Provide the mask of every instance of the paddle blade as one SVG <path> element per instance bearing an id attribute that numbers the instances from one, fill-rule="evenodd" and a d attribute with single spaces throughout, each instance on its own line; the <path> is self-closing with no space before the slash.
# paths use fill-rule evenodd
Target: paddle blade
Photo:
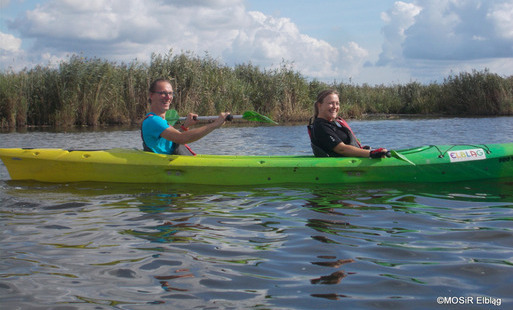
<path id="1" fill-rule="evenodd" d="M 242 118 L 246 120 L 253 121 L 262 122 L 266 123 L 279 124 L 268 117 L 253 111 L 247 111 L 243 113 Z"/>
<path id="2" fill-rule="evenodd" d="M 405 156 L 394 150 L 390 150 L 391 156 L 404 161 L 409 163 L 410 164 L 414 166 L 416 166 L 416 164 L 415 163 L 411 161 Z"/>
<path id="3" fill-rule="evenodd" d="M 180 118 L 177 111 L 173 109 L 171 109 L 167 111 L 166 110 L 165 119 L 170 126 L 173 126 Z"/>

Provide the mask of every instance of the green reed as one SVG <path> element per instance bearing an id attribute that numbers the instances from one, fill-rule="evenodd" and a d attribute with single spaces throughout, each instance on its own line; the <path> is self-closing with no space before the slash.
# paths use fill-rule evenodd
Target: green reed
<path id="1" fill-rule="evenodd" d="M 478 115 L 509 115 L 513 114 L 513 76 L 506 79 L 491 73 L 487 70 L 480 72 L 473 70 L 472 73 L 461 73 L 456 76 L 451 76 L 444 81 L 440 98 L 438 109 L 444 113 L 449 114 Z"/>
<path id="2" fill-rule="evenodd" d="M 117 124 L 130 125 L 139 124 L 149 108 L 147 90 L 152 80 L 162 77 L 171 79 L 176 93 L 173 104 L 181 115 L 192 112 L 202 115 L 214 115 L 222 111 L 241 113 L 246 110 L 253 110 L 268 115 L 279 122 L 294 121 L 306 121 L 313 113 L 313 103 L 321 89 L 333 88 L 341 92 L 341 109 L 343 116 L 359 118 L 367 114 L 429 114 L 452 115 L 513 115 L 513 77 L 502 77 L 487 70 L 448 76 L 442 83 L 421 84 L 415 81 L 404 85 L 355 85 L 351 83 L 327 83 L 316 80 L 308 80 L 293 68 L 292 64 L 283 62 L 279 68 L 263 69 L 250 63 L 229 67 L 207 54 L 203 57 L 187 52 L 175 55 L 171 51 L 166 55 L 153 54 L 149 63 L 132 62 L 119 64 L 96 58 L 86 58 L 75 55 L 55 66 L 41 66 L 16 72 L 9 71 L 0 73 L 0 127 L 4 128 L 30 125 L 41 126 L 96 126 L 102 124 Z"/>

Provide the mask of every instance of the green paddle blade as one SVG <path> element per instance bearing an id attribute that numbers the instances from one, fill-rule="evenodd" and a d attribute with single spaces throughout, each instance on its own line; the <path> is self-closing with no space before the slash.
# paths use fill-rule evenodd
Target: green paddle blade
<path id="1" fill-rule="evenodd" d="M 410 164 L 414 166 L 416 166 L 416 164 L 411 161 L 403 155 L 394 150 L 391 150 L 390 152 L 392 156 L 393 157 L 394 157 L 409 163 Z"/>
<path id="2" fill-rule="evenodd" d="M 246 120 L 260 122 L 266 123 L 279 124 L 268 117 L 253 111 L 247 111 L 243 113 L 242 118 Z"/>
<path id="3" fill-rule="evenodd" d="M 166 110 L 165 119 L 171 127 L 172 126 L 173 126 L 180 118 L 177 111 L 173 109 L 171 109 L 167 111 Z"/>

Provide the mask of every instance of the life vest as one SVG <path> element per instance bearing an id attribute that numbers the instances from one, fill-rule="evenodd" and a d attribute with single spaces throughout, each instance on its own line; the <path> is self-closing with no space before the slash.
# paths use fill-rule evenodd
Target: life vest
<path id="1" fill-rule="evenodd" d="M 157 115 L 151 112 L 146 115 L 141 123 L 141 128 L 140 130 L 142 142 L 143 148 L 144 151 L 149 152 L 153 152 L 153 150 L 148 147 L 144 140 L 143 131 L 143 123 L 149 116 L 153 116 Z"/>
<path id="2" fill-rule="evenodd" d="M 335 120 L 335 124 L 344 130 L 347 134 L 349 138 L 350 142 L 349 144 L 359 148 L 363 148 L 359 141 L 350 127 L 344 119 L 339 117 Z M 307 127 L 308 132 L 311 142 L 312 151 L 316 157 L 331 157 L 330 154 L 325 151 L 320 147 L 313 142 L 313 118 L 311 118 Z"/>
<path id="3" fill-rule="evenodd" d="M 173 153 L 171 154 L 177 155 L 196 156 L 196 153 L 186 144 L 179 144 L 175 142 L 173 142 L 174 147 L 173 149 Z M 141 123 L 141 137 L 143 146 L 143 150 L 147 152 L 153 152 L 153 150 L 147 146 L 147 145 L 144 140 L 142 125 L 142 124 L 148 117 L 153 116 L 158 116 L 154 113 L 150 111 L 145 117 Z"/>
<path id="4" fill-rule="evenodd" d="M 352 130 L 345 120 L 339 117 L 336 120 L 336 124 L 341 126 L 341 127 L 346 129 L 346 132 L 348 132 L 348 135 L 350 139 L 350 143 L 348 144 L 355 146 L 359 148 L 362 148 L 362 146 Z"/>

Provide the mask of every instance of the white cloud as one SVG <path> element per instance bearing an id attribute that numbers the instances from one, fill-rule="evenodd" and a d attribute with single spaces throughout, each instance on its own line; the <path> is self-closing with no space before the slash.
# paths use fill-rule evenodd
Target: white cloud
<path id="1" fill-rule="evenodd" d="M 295 24 L 289 18 L 274 18 L 258 12 L 247 12 L 242 0 L 191 1 L 125 0 L 97 0 L 85 2 L 81 0 L 51 0 L 34 9 L 12 23 L 11 27 L 16 29 L 26 38 L 35 39 L 34 51 L 53 54 L 72 53 L 129 61 L 134 59 L 147 60 L 152 53 L 166 54 L 170 49 L 177 51 L 190 51 L 200 54 L 207 52 L 215 58 L 220 57 L 228 64 L 251 63 L 267 68 L 280 66 L 282 61 L 291 62 L 307 76 L 323 78 L 340 76 L 339 70 L 346 72 L 356 72 L 368 53 L 354 42 L 349 42 L 345 47 L 335 48 L 325 41 L 316 39 L 301 33 Z"/>
<path id="2" fill-rule="evenodd" d="M 384 19 L 387 24 L 384 28 L 385 36 L 385 41 L 379 64 L 385 64 L 389 61 L 394 60 L 402 61 L 415 59 L 432 60 L 451 60 L 455 61 L 486 58 L 513 57 L 513 1 L 506 1 L 492 0 L 488 1 L 470 0 L 465 1 L 457 0 L 435 0 L 431 1 L 416 1 L 417 4 L 408 4 L 401 2 L 396 2 L 395 8 L 391 13 L 387 13 Z M 416 9 L 397 9 L 406 6 Z"/>
<path id="3" fill-rule="evenodd" d="M 334 67 L 339 54 L 339 51 L 326 42 L 301 34 L 296 26 L 287 18 L 276 18 L 265 15 L 259 12 L 248 12 L 247 22 L 243 28 L 239 29 L 236 37 L 230 47 L 224 54 L 227 59 L 234 63 L 247 63 L 249 58 L 253 64 L 269 67 L 278 67 L 283 60 L 288 61 L 293 61 L 296 66 L 300 66 L 304 74 L 311 76 L 319 76 L 319 74 L 335 74 Z"/>
<path id="4" fill-rule="evenodd" d="M 360 68 L 355 64 L 361 64 L 368 55 L 367 51 L 354 42 L 350 42 L 345 46 L 336 48 L 325 41 L 316 39 L 301 33 L 295 24 L 289 18 L 277 18 L 265 15 L 259 12 L 249 12 L 248 22 L 244 28 L 240 29 L 229 50 L 225 51 L 224 56 L 233 63 L 242 63 L 250 61 L 254 64 L 269 67 L 278 67 L 282 61 L 291 62 L 295 70 L 300 70 L 306 76 L 315 78 L 332 79 L 339 77 L 344 72 L 348 74 Z"/>
<path id="5" fill-rule="evenodd" d="M 511 66 L 497 66 L 492 60 L 501 61 L 513 57 L 513 0 L 464 0 L 396 1 L 391 9 L 382 14 L 384 40 L 380 51 L 364 49 L 366 39 L 351 34 L 352 39 L 336 47 L 326 41 L 303 34 L 292 19 L 269 16 L 257 11 L 246 11 L 246 0 L 123 0 L 47 0 L 32 10 L 6 22 L 10 30 L 18 35 L 7 38 L 11 42 L 0 47 L 4 57 L 9 53 L 11 64 L 2 63 L 1 67 L 12 66 L 12 61 L 21 64 L 54 62 L 74 53 L 90 57 L 99 57 L 114 61 L 147 61 L 152 53 L 165 54 L 171 49 L 176 53 L 188 51 L 201 55 L 206 52 L 211 56 L 230 65 L 250 62 L 265 68 L 278 68 L 283 61 L 293 64 L 292 69 L 301 71 L 304 75 L 329 81 L 349 79 L 361 82 L 377 82 L 399 78 L 430 81 L 449 71 L 477 64 L 492 68 L 511 69 Z M 339 29 L 341 36 L 353 29 Z M 0 0 L 2 5 L 10 5 L 8 0 Z"/>
<path id="6" fill-rule="evenodd" d="M 411 75 L 421 79 L 426 78 L 426 73 L 432 77 L 437 71 L 439 76 L 467 70 L 469 67 L 479 70 L 496 66 L 494 60 L 500 62 L 504 59 L 513 57 L 513 0 L 490 0 L 486 1 L 474 0 L 440 0 L 422 1 L 418 0 L 412 3 L 396 2 L 393 8 L 381 16 L 385 24 L 383 31 L 385 37 L 381 53 L 376 65 L 381 66 L 394 66 L 406 68 Z M 500 72 L 507 72 L 505 67 Z M 511 65 L 506 67 L 511 70 Z"/>
<path id="7" fill-rule="evenodd" d="M 18 19 L 10 26 L 18 29 L 24 36 L 35 38 L 40 41 L 39 45 L 44 46 L 47 40 L 60 42 L 62 46 L 66 46 L 68 38 L 74 40 L 81 44 L 86 44 L 90 42 L 104 41 L 108 43 L 121 39 L 127 34 L 125 30 L 130 27 L 130 33 L 137 39 L 139 33 L 153 30 L 157 27 L 148 27 L 150 23 L 146 7 L 139 1 L 117 1 L 98 0 L 85 2 L 80 0 L 56 0 L 47 2 L 31 11 L 27 11 L 24 17 Z"/>
<path id="8" fill-rule="evenodd" d="M 39 51 L 54 52 L 82 53 L 88 56 L 108 57 L 125 60 L 137 58 L 148 59 L 152 52 L 167 53 L 170 48 L 200 52 L 207 51 L 219 54 L 226 42 L 234 36 L 244 8 L 238 1 L 184 1 L 98 0 L 85 2 L 81 0 L 51 0 L 31 11 L 9 25 L 18 31 L 26 38 L 33 38 L 35 42 L 34 49 Z M 225 5 L 217 8 L 213 5 Z M 239 3 L 238 7 L 231 4 Z"/>
<path id="9" fill-rule="evenodd" d="M 497 35 L 507 40 L 513 40 L 513 2 L 503 3 L 494 4 L 490 9 L 486 17 L 491 20 L 491 22 L 495 27 L 497 31 Z"/>
<path id="10" fill-rule="evenodd" d="M 12 53 L 18 52 L 21 46 L 21 44 L 22 40 L 10 34 L 7 34 L 0 32 L 0 50 L 5 52 Z"/>
<path id="11" fill-rule="evenodd" d="M 0 62 L 2 65 L 2 69 L 9 69 L 18 70 L 23 68 L 16 65 L 18 64 L 24 63 L 24 53 L 21 49 L 22 40 L 10 34 L 0 32 Z"/>
<path id="12" fill-rule="evenodd" d="M 416 16 L 421 12 L 422 8 L 414 4 L 399 1 L 395 3 L 393 8 L 387 12 L 382 13 L 381 17 L 385 24 L 383 31 L 385 38 L 382 48 L 382 54 L 381 52 L 377 65 L 385 65 L 391 62 L 397 61 L 402 58 L 402 44 L 406 38 L 405 31 L 415 23 Z"/>

